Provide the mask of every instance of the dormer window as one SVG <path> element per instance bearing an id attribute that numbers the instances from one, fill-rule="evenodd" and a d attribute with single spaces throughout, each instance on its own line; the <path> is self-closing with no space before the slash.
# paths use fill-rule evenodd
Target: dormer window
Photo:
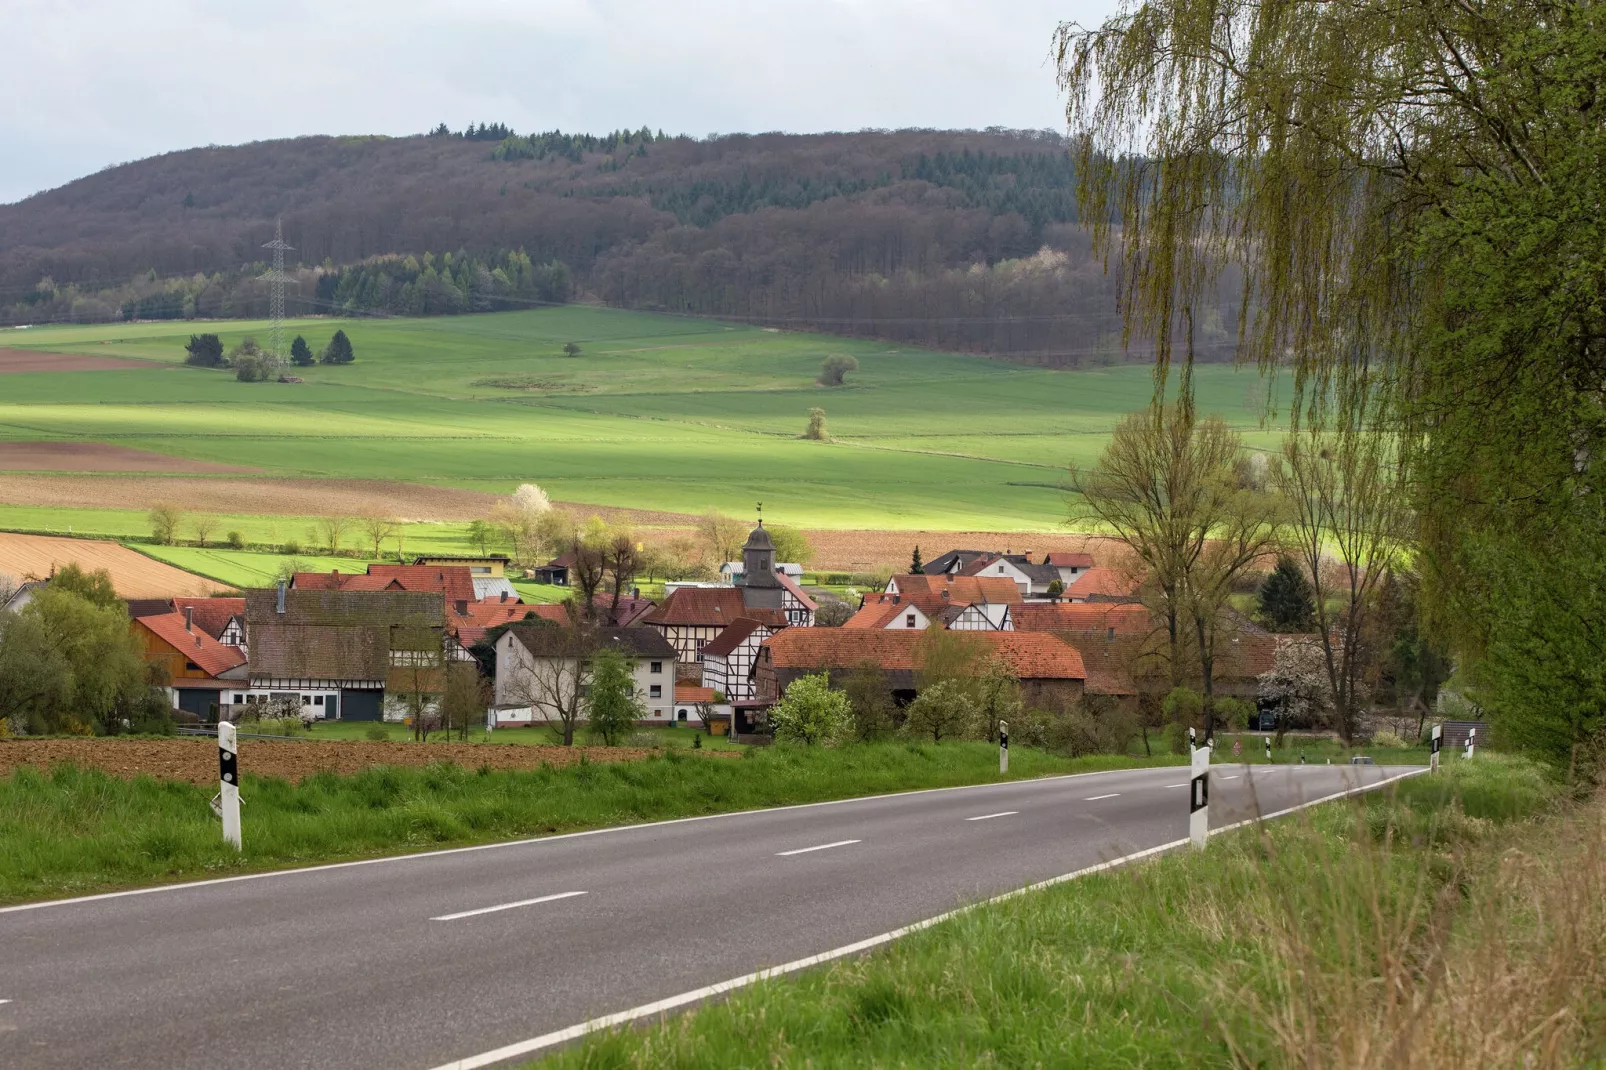
<path id="1" fill-rule="evenodd" d="M 906 627 L 913 628 L 916 626 L 916 615 L 912 613 L 908 613 L 905 618 Z"/>

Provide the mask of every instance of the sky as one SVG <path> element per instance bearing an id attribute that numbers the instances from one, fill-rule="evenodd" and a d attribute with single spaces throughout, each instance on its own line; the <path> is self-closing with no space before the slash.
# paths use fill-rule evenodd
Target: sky
<path id="1" fill-rule="evenodd" d="M 1114 11 L 1114 0 L 280 0 L 4 0 L 7 56 L 0 75 L 0 203 L 10 203 L 111 165 L 185 148 L 314 134 L 414 134 L 442 123 L 503 122 L 522 133 L 550 129 L 599 133 L 627 126 L 689 134 L 911 127 L 1064 128 L 1049 50 L 1060 21 L 1096 22 Z"/>

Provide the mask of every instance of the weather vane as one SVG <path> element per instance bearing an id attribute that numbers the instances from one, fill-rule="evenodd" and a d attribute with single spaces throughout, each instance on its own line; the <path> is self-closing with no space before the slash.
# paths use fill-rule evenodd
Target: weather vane
<path id="1" fill-rule="evenodd" d="M 762 501 L 756 503 L 757 508 L 758 526 L 762 528 Z"/>

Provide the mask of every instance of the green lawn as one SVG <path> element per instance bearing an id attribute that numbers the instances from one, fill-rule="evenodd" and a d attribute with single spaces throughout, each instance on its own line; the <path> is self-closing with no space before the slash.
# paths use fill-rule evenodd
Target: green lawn
<path id="1" fill-rule="evenodd" d="M 781 746 L 751 749 L 740 759 L 695 756 L 678 747 L 643 761 L 581 763 L 522 772 L 466 769 L 441 763 L 426 767 L 372 767 L 352 777 L 320 773 L 297 784 L 245 774 L 245 849 L 239 855 L 221 843 L 208 801 L 216 788 L 143 776 L 129 780 L 63 765 L 46 772 L 21 766 L 0 779 L 0 902 L 80 894 L 113 888 L 674 818 L 908 790 L 998 781 L 996 746 L 983 743 L 926 744 L 897 742 L 824 749 Z M 1013 753 L 1009 779 L 1141 765 L 1136 759 L 1099 756 L 1072 760 L 1020 747 Z"/>
<path id="2" fill-rule="evenodd" d="M 359 361 L 348 366 L 303 368 L 304 385 L 238 384 L 226 373 L 181 366 L 185 339 L 211 328 L 229 344 L 248 334 L 265 335 L 265 325 L 242 322 L 52 326 L 4 333 L 3 344 L 16 347 L 141 358 L 153 362 L 148 368 L 8 375 L 0 402 L 0 440 L 108 441 L 174 455 L 250 465 L 280 476 L 385 478 L 504 492 L 535 480 L 558 499 L 694 513 L 711 506 L 747 515 L 756 499 L 775 520 L 813 527 L 1054 530 L 1064 516 L 1065 465 L 1095 458 L 1112 423 L 1150 400 L 1153 378 L 1144 366 L 1061 372 L 855 339 L 579 306 L 437 319 L 292 322 L 290 330 L 305 333 L 316 349 L 337 326 L 352 337 Z M 1271 445 L 1275 435 L 1259 429 L 1263 389 L 1260 377 L 1212 365 L 1196 371 L 1201 410 L 1220 413 L 1245 432 L 1253 445 Z M 101 511 L 0 507 L 0 523 L 8 527 L 141 534 L 146 528 L 140 515 L 95 515 Z M 813 384 L 824 356 L 845 352 L 860 360 L 846 387 L 827 390 Z M 226 517 L 222 527 L 238 527 L 249 540 L 280 541 L 301 535 L 303 519 L 282 523 L 279 538 L 270 540 L 269 521 Z M 812 406 L 825 408 L 835 442 L 804 442 L 798 438 Z M 408 531 L 409 548 L 430 549 L 426 533 Z M 565 358 L 559 348 L 566 341 L 579 341 L 584 354 Z M 437 534 L 461 539 L 448 525 Z"/>
<path id="3" fill-rule="evenodd" d="M 711 737 L 700 730 L 684 726 L 649 726 L 639 728 L 623 745 L 690 750 L 696 738 L 698 747 L 711 750 L 746 750 L 744 746 L 727 741 L 724 737 Z M 413 739 L 412 729 L 404 724 L 388 722 L 341 722 L 315 723 L 306 733 L 310 739 L 339 740 L 369 740 L 377 730 L 388 741 L 409 741 Z M 493 732 L 482 730 L 471 731 L 466 742 L 511 745 L 551 745 L 560 740 L 551 729 L 545 727 L 520 726 L 499 728 Z M 437 734 L 421 745 L 446 739 Z M 578 739 L 585 743 L 586 737 L 582 730 Z"/>
<path id="4" fill-rule="evenodd" d="M 1549 956 L 1598 963 L 1599 897 L 1556 894 L 1582 871 L 1568 858 L 1521 860 L 1523 878 L 1550 884 L 1548 902 L 1530 906 L 1523 886 L 1497 877 L 1505 852 L 1545 851 L 1595 837 L 1571 852 L 1600 873 L 1599 809 L 1572 826 L 1553 812 L 1555 785 L 1533 764 L 1491 757 L 1265 826 L 1217 836 L 1204 853 L 1185 852 L 1021 895 L 961 914 L 871 953 L 755 985 L 686 1015 L 592 1036 L 539 1065 L 597 1070 L 651 1067 L 1238 1067 L 1596 1065 L 1606 1054 L 1604 993 L 1550 983 Z M 1452 940 L 1436 923 L 1457 926 Z M 1550 1056 L 1525 1063 L 1523 1052 Z"/>

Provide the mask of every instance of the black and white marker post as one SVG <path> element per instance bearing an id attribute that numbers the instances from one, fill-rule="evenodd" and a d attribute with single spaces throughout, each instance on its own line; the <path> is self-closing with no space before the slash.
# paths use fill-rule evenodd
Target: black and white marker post
<path id="1" fill-rule="evenodd" d="M 1474 757 L 1475 751 L 1475 744 L 1476 728 L 1474 727 L 1469 729 L 1468 735 L 1465 748 L 1464 759 L 1470 759 Z"/>
<path id="2" fill-rule="evenodd" d="M 1265 756 L 1268 763 L 1272 761 L 1272 751 L 1270 738 L 1268 736 L 1264 738 L 1265 750 Z"/>
<path id="3" fill-rule="evenodd" d="M 242 848 L 240 813 L 237 730 L 232 723 L 220 720 L 218 728 L 220 771 L 220 789 L 218 810 L 221 817 L 224 839 L 238 850 Z"/>
<path id="4" fill-rule="evenodd" d="M 1211 746 L 1192 747 L 1190 739 L 1191 763 L 1190 800 L 1190 840 L 1195 849 L 1204 849 L 1208 839 L 1208 783 Z"/>
<path id="5" fill-rule="evenodd" d="M 1430 773 L 1437 773 L 1440 762 L 1440 753 L 1442 742 L 1442 725 L 1437 724 L 1432 727 L 1431 738 L 1430 765 Z"/>
<path id="6" fill-rule="evenodd" d="M 1007 775 L 1009 762 L 1008 725 L 1006 721 L 999 721 L 1000 756 L 1000 775 Z"/>

